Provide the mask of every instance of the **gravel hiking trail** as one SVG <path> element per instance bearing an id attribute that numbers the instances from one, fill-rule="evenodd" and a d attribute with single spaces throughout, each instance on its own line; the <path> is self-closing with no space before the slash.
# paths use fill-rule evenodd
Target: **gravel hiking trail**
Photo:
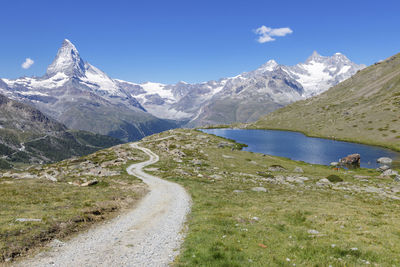
<path id="1" fill-rule="evenodd" d="M 17 266 L 137 266 L 168 266 L 179 253 L 179 249 L 184 237 L 183 229 L 186 217 L 190 210 L 191 199 L 183 187 L 175 183 L 169 182 L 143 172 L 143 168 L 158 161 L 159 157 L 149 149 L 140 147 L 138 143 L 132 143 L 132 147 L 143 151 L 151 158 L 147 161 L 131 165 L 127 169 L 128 173 L 141 179 L 149 186 L 149 193 L 138 203 L 134 209 L 98 226 L 94 227 L 64 243 L 60 242 L 56 245 L 50 246 L 49 251 L 42 252 L 34 257 L 14 264 Z"/>

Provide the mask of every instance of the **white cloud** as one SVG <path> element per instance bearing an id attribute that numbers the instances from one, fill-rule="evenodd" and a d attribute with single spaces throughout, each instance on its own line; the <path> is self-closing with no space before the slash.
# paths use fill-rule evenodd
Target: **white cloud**
<path id="1" fill-rule="evenodd" d="M 33 60 L 30 58 L 26 58 L 24 62 L 22 63 L 21 67 L 24 69 L 28 69 L 34 64 L 34 60 Z"/>
<path id="2" fill-rule="evenodd" d="M 260 43 L 264 43 L 273 41 L 277 40 L 276 39 L 272 37 L 282 37 L 292 33 L 293 31 L 289 28 L 288 27 L 282 28 L 271 28 L 263 25 L 253 31 L 259 36 L 257 40 Z"/>

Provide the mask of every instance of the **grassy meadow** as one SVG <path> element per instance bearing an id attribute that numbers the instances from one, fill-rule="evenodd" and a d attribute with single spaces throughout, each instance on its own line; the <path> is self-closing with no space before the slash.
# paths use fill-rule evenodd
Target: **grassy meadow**
<path id="1" fill-rule="evenodd" d="M 14 260 L 20 256 L 28 255 L 33 253 L 55 238 L 64 239 L 81 230 L 87 229 L 92 224 L 114 217 L 125 208 L 130 207 L 147 192 L 146 187 L 140 180 L 127 174 L 125 169 L 129 164 L 145 160 L 146 156 L 140 151 L 131 149 L 128 145 L 123 145 L 103 150 L 84 157 L 67 160 L 53 164 L 32 167 L 27 171 L 1 173 L 0 178 L 0 263 Z M 92 186 L 82 187 L 74 184 L 97 179 L 98 183 Z M 89 172 L 94 169 L 104 172 L 112 176 L 101 176 Z M 33 219 L 37 221 L 20 221 L 20 219 Z M 45 177 L 57 178 L 57 182 L 50 180 Z M 25 174 L 36 175 L 41 178 L 30 177 Z"/>
<path id="2" fill-rule="evenodd" d="M 174 136 L 162 141 L 145 143 L 151 149 L 160 156 L 160 161 L 151 167 L 159 168 L 151 173 L 183 185 L 191 195 L 193 202 L 192 211 L 188 219 L 188 230 L 181 254 L 174 264 L 178 266 L 398 266 L 400 262 L 400 215 L 399 211 L 400 197 L 400 184 L 393 181 L 392 177 L 380 178 L 377 171 L 368 169 L 348 170 L 334 170 L 329 167 L 293 161 L 286 159 L 237 150 L 238 144 L 227 145 L 221 149 L 221 143 L 232 143 L 228 140 L 191 130 L 175 130 L 145 138 L 147 141 L 170 135 Z M 269 167 L 274 165 L 283 167 L 282 171 L 268 171 Z M 320 180 L 329 176 L 333 183 L 323 184 Z M 252 191 L 256 187 L 264 187 L 266 192 Z M 300 167 L 304 173 L 294 172 L 296 167 Z M 297 177 L 308 177 L 303 182 Z M 178 149 L 184 156 L 179 157 Z M 336 181 L 330 177 L 339 177 Z"/>

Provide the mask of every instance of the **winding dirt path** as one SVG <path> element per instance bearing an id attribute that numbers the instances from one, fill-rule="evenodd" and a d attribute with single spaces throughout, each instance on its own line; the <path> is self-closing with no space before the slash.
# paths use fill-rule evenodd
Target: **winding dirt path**
<path id="1" fill-rule="evenodd" d="M 128 173 L 142 179 L 149 187 L 150 192 L 140 201 L 135 209 L 99 226 L 95 227 L 65 243 L 60 247 L 39 254 L 32 259 L 18 264 L 22 266 L 167 266 L 179 253 L 179 248 L 183 240 L 183 225 L 190 210 L 190 197 L 180 185 L 156 177 L 143 172 L 143 168 L 158 161 L 159 157 L 149 149 L 141 147 L 135 142 L 131 146 L 144 152 L 151 158 L 147 161 L 131 165 L 127 169 Z"/>

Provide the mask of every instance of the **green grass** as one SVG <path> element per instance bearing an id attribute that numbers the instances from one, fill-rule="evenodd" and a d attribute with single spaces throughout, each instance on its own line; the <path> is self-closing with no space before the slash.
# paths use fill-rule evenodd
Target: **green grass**
<path id="1" fill-rule="evenodd" d="M 115 152 L 116 148 L 106 149 L 84 157 L 68 160 L 53 164 L 40 166 L 33 166 L 28 172 L 41 176 L 45 173 L 57 176 L 58 182 L 52 182 L 44 178 L 28 179 L 16 179 L 4 177 L 0 178 L 0 262 L 10 258 L 14 258 L 32 253 L 52 239 L 66 237 L 88 227 L 94 223 L 115 216 L 120 210 L 141 198 L 146 192 L 144 184 L 139 180 L 127 174 L 125 170 L 128 164 L 138 161 L 143 161 L 146 157 L 141 151 L 133 150 L 126 145 L 118 147 L 119 151 L 126 151 L 124 158 L 131 157 L 135 160 L 121 161 L 114 166 L 108 166 L 108 170 L 121 171 L 118 175 L 103 177 L 97 177 L 83 174 L 83 165 L 89 162 L 95 166 L 99 166 L 103 163 L 110 162 L 120 158 Z M 95 178 L 99 180 L 98 184 L 88 187 L 75 186 L 67 183 L 77 181 L 84 178 L 88 180 Z M 41 219 L 41 222 L 16 222 L 17 218 Z"/>
<path id="2" fill-rule="evenodd" d="M 218 144 L 227 140 L 195 131 L 183 130 L 174 131 L 145 138 L 149 140 L 174 134 L 178 136 L 161 142 L 181 149 L 189 145 L 194 146 L 192 155 L 181 158 L 183 162 L 177 162 L 164 150 L 159 147 L 160 142 L 146 143 L 147 147 L 151 149 L 160 156 L 160 162 L 153 166 L 160 169 L 152 173 L 183 185 L 192 196 L 193 204 L 191 213 L 188 218 L 188 232 L 180 255 L 174 264 L 178 266 L 294 266 L 362 266 L 369 262 L 373 266 L 396 266 L 400 264 L 400 214 L 398 210 L 399 200 L 394 200 L 375 193 L 359 192 L 355 190 L 341 190 L 340 187 L 354 188 L 379 187 L 398 187 L 391 178 L 377 178 L 379 172 L 365 169 L 336 171 L 327 166 L 313 165 L 281 158 L 225 148 L 218 148 Z M 296 166 L 301 167 L 305 173 L 296 174 L 310 178 L 303 184 L 290 183 L 282 184 L 271 182 L 282 176 L 294 176 L 293 170 Z M 347 183 L 340 183 L 340 179 L 335 178 L 331 187 L 316 187 L 316 181 L 334 175 L 343 179 Z M 266 170 L 272 165 L 280 165 L 289 171 L 270 173 Z M 259 186 L 267 188 L 269 192 L 255 192 L 250 189 Z M 192 159 L 201 159 L 205 165 L 200 166 L 191 164 Z M 355 174 L 370 177 L 367 182 L 354 178 Z M 310 234 L 309 230 L 317 230 L 319 234 Z M 208 138 L 198 138 L 199 134 Z M 235 193 L 236 189 L 244 192 Z"/>

